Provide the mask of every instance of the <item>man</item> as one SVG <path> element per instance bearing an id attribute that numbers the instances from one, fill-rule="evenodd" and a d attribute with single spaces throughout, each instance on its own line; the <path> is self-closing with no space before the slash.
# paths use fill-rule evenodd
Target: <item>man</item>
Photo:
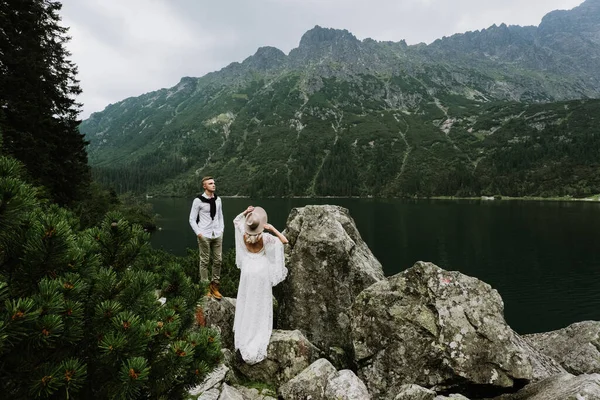
<path id="1" fill-rule="evenodd" d="M 202 179 L 202 185 L 204 192 L 194 200 L 192 206 L 189 218 L 189 222 L 197 237 L 199 249 L 199 266 L 200 280 L 204 282 L 208 281 L 208 265 L 212 255 L 213 262 L 211 278 L 208 295 L 220 300 L 222 296 L 219 292 L 219 285 L 222 257 L 222 240 L 224 228 L 224 224 L 221 199 L 215 193 L 216 188 L 215 181 L 212 177 L 208 176 Z"/>

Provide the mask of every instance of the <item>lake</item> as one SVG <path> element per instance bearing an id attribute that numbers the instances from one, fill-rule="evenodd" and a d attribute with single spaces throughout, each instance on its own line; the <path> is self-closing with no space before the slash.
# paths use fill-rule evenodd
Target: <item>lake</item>
<path id="1" fill-rule="evenodd" d="M 447 270 L 456 270 L 487 282 L 501 294 L 505 304 L 505 317 L 510 326 L 520 334 L 549 331 L 562 328 L 574 322 L 600 319 L 600 203 L 584 202 L 546 202 L 507 200 L 494 201 L 456 200 L 345 199 L 341 198 L 313 199 L 298 198 L 288 199 L 263 199 L 223 198 L 225 225 L 224 250 L 234 247 L 232 219 L 249 205 L 260 205 L 268 211 L 270 224 L 283 231 L 290 209 L 310 204 L 336 204 L 349 209 L 364 240 L 383 266 L 386 276 L 394 275 L 410 267 L 417 261 L 429 261 Z M 187 247 L 198 248 L 188 220 L 192 199 L 165 198 L 149 200 L 160 217 L 157 224 L 163 229 L 155 233 L 151 239 L 152 245 L 182 256 Z"/>

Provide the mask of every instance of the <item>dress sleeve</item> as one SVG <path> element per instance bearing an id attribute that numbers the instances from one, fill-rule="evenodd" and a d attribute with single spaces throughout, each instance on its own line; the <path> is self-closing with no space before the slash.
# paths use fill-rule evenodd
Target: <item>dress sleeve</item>
<path id="1" fill-rule="evenodd" d="M 242 262 L 246 249 L 243 241 L 245 216 L 241 213 L 233 220 L 235 235 L 236 259 L 236 263 L 237 267 L 241 269 L 242 265 Z"/>
<path id="2" fill-rule="evenodd" d="M 283 245 L 279 239 L 269 234 L 265 233 L 263 235 L 263 241 L 265 248 L 266 255 L 269 266 L 269 273 L 271 281 L 271 285 L 275 286 L 284 280 L 287 276 L 288 270 L 285 266 L 284 249 Z"/>

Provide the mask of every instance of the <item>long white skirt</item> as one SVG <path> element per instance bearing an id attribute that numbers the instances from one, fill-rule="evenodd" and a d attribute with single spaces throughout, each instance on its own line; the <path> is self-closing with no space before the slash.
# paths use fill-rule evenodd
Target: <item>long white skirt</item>
<path id="1" fill-rule="evenodd" d="M 273 325 L 273 312 L 272 285 L 268 261 L 264 251 L 254 254 L 246 253 L 241 272 L 237 298 L 234 325 L 234 337 L 235 349 L 239 350 L 245 362 L 249 364 L 255 364 L 266 358 Z"/>

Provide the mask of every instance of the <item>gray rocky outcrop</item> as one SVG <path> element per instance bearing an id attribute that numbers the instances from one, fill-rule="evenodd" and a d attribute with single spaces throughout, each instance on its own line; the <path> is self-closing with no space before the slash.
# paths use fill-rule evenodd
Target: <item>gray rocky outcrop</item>
<path id="1" fill-rule="evenodd" d="M 207 298 L 203 305 L 203 310 L 206 327 L 214 328 L 216 330 L 220 333 L 222 347 L 232 350 L 234 349 L 234 338 L 233 327 L 235 312 L 236 299 L 234 298 L 223 297 L 220 301 L 211 298 Z"/>
<path id="2" fill-rule="evenodd" d="M 256 364 L 250 366 L 238 358 L 235 364 L 235 369 L 247 379 L 251 381 L 262 382 L 278 387 L 291 379 L 319 358 L 319 350 L 298 330 L 290 331 L 274 330 L 272 334 L 267 352 L 267 358 Z"/>
<path id="3" fill-rule="evenodd" d="M 366 386 L 351 370 L 346 369 L 344 370 L 338 371 L 329 376 L 325 392 L 325 400 L 370 400 L 371 398 Z"/>
<path id="4" fill-rule="evenodd" d="M 222 360 L 222 364 L 226 366 L 228 370 L 225 376 L 224 382 L 229 383 L 227 384 L 233 385 L 238 384 L 240 380 L 236 373 L 234 366 L 236 361 L 236 357 L 234 353 L 230 350 L 224 347 L 221 351 L 223 356 Z"/>
<path id="5" fill-rule="evenodd" d="M 204 392 L 197 397 L 197 400 L 218 400 L 220 395 L 220 390 L 215 388 L 214 388 Z"/>
<path id="6" fill-rule="evenodd" d="M 222 386 L 220 395 L 219 396 L 218 400 L 246 400 L 240 391 L 235 388 L 224 383 Z"/>
<path id="7" fill-rule="evenodd" d="M 335 353 L 334 357 L 339 358 L 339 348 L 347 352 L 352 350 L 350 315 L 350 309 L 356 296 L 364 289 L 376 282 L 384 279 L 382 267 L 362 239 L 347 209 L 336 206 L 326 205 L 322 206 L 309 206 L 293 209 L 289 215 L 285 232 L 290 242 L 286 252 L 286 259 L 289 272 L 287 279 L 275 289 L 279 305 L 277 315 L 278 329 L 300 329 L 312 343 L 327 353 Z M 351 358 L 351 354 L 346 354 L 346 358 Z"/>
<path id="8" fill-rule="evenodd" d="M 453 271 L 445 271 L 430 263 L 419 262 L 404 272 L 385 279 L 379 264 L 362 241 L 346 209 L 334 206 L 309 206 L 291 211 L 286 232 L 291 244 L 285 252 L 289 276 L 276 290 L 279 306 L 277 317 L 278 328 L 293 326 L 294 330 L 273 330 L 266 360 L 254 365 L 247 365 L 229 350 L 224 350 L 223 362 L 198 386 L 189 392 L 191 398 L 206 400 L 235 399 L 253 400 L 296 399 L 457 400 L 491 398 L 507 392 L 493 400 L 600 399 L 600 368 L 600 322 L 587 321 L 553 332 L 519 336 L 504 321 L 502 300 L 498 292 L 482 281 Z M 206 325 L 221 332 L 223 347 L 233 349 L 233 325 L 236 299 L 224 298 L 220 302 L 209 298 L 202 307 Z M 240 385 L 248 381 L 266 383 L 271 389 L 248 388 Z M 357 374 L 345 368 L 351 364 L 357 368 Z"/>
<path id="9" fill-rule="evenodd" d="M 188 391 L 186 399 L 208 400 L 232 399 L 236 400 L 240 399 L 247 400 L 275 400 L 277 396 L 275 392 L 267 388 L 260 390 L 243 386 L 238 383 L 238 379 L 230 366 L 233 360 L 229 350 L 225 349 L 223 363 L 217 366 L 204 380 L 201 384 Z"/>
<path id="10" fill-rule="evenodd" d="M 482 281 L 456 272 L 446 271 L 430 263 L 419 262 L 406 271 L 374 284 L 358 296 L 352 309 L 352 334 L 359 377 L 364 381 L 374 399 L 393 399 L 403 384 L 415 384 L 438 391 L 468 394 L 472 391 L 478 393 L 511 390 L 528 382 L 539 380 L 564 371 L 557 363 L 533 348 L 512 330 L 506 323 L 503 316 L 503 303 L 498 292 Z"/>
<path id="11" fill-rule="evenodd" d="M 367 400 L 371 398 L 364 383 L 350 370 L 346 370 L 336 371 L 335 367 L 326 359 L 319 359 L 312 364 L 292 379 L 280 387 L 279 393 L 284 400 L 303 400 L 307 399 L 318 400 Z"/>
<path id="12" fill-rule="evenodd" d="M 326 359 L 319 359 L 313 363 L 289 381 L 280 387 L 279 392 L 285 400 L 301 400 L 309 398 L 314 399 L 323 399 L 325 395 L 325 390 L 329 376 L 336 372 L 336 368 Z"/>
<path id="13" fill-rule="evenodd" d="M 226 379 L 228 373 L 230 369 L 225 364 L 220 364 L 205 378 L 201 384 L 188 391 L 189 395 L 193 396 L 197 396 L 209 391 L 213 389 L 219 390 L 222 384 Z"/>
<path id="14" fill-rule="evenodd" d="M 596 400 L 600 399 L 600 374 L 595 374 L 575 376 L 567 373 L 551 376 L 539 382 L 531 384 L 514 394 L 501 395 L 493 400 Z"/>
<path id="15" fill-rule="evenodd" d="M 569 372 L 575 375 L 595 373 L 600 373 L 600 322 L 596 321 L 586 321 L 573 324 L 563 329 L 545 333 L 526 335 L 523 338 L 534 347 L 543 353 L 551 357 L 558 362 Z"/>

